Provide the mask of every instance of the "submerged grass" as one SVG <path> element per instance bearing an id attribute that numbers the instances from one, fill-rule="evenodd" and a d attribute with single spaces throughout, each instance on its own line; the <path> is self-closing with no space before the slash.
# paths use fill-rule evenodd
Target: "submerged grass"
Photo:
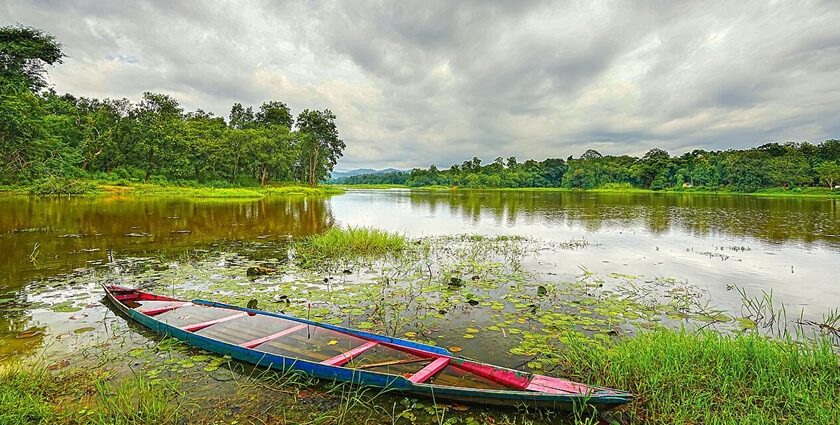
<path id="1" fill-rule="evenodd" d="M 299 253 L 307 257 L 316 259 L 320 258 L 332 260 L 363 257 L 375 257 L 401 253 L 407 245 L 407 240 L 405 236 L 400 234 L 367 227 L 351 227 L 344 228 L 334 227 L 324 233 L 306 238 L 295 247 Z"/>
<path id="2" fill-rule="evenodd" d="M 578 349 L 572 347 L 566 352 L 570 374 L 586 381 L 629 390 L 637 395 L 637 400 L 620 412 L 629 423 L 671 424 L 676 423 L 754 423 L 758 424 L 783 423 L 840 424 L 840 365 L 837 357 L 828 341 L 799 343 L 788 340 L 775 340 L 754 333 L 725 335 L 710 331 L 691 332 L 670 330 L 662 328 L 640 334 L 631 338 L 623 339 L 611 346 L 585 346 Z"/>

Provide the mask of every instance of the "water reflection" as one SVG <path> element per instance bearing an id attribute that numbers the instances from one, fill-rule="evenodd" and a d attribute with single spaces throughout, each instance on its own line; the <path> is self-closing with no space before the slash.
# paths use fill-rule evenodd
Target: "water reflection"
<path id="1" fill-rule="evenodd" d="M 64 272 L 99 261 L 106 261 L 108 249 L 119 256 L 175 253 L 222 240 L 250 240 L 292 237 L 320 232 L 333 225 L 334 220 L 328 201 L 322 198 L 269 198 L 253 201 L 200 201 L 171 198 L 47 198 L 0 198 L 0 252 L 3 256 L 0 278 L 7 288 L 17 288 L 34 278 Z"/>
<path id="2" fill-rule="evenodd" d="M 673 194 L 667 193 L 637 193 L 629 194 L 570 192 L 457 191 L 447 192 L 392 191 L 387 192 L 359 191 L 335 200 L 336 203 L 348 202 L 381 208 L 383 201 L 397 206 L 408 200 L 412 217 L 448 217 L 475 226 L 485 222 L 512 228 L 537 224 L 547 226 L 561 225 L 581 228 L 594 232 L 611 228 L 640 229 L 655 235 L 678 231 L 700 236 L 719 234 L 754 238 L 774 243 L 791 242 L 825 242 L 836 247 L 840 245 L 840 200 L 815 198 L 766 198 L 750 196 Z"/>

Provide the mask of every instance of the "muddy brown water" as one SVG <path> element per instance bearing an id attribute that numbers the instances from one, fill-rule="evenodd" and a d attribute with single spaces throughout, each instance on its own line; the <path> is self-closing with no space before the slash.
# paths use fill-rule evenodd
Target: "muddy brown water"
<path id="1" fill-rule="evenodd" d="M 801 310 L 814 319 L 840 305 L 840 200 L 819 198 L 780 198 L 727 195 L 648 194 L 517 191 L 482 191 L 440 192 L 397 190 L 353 190 L 328 198 L 266 198 L 258 200 L 194 200 L 169 197 L 110 197 L 54 198 L 0 197 L 0 354 L 26 352 L 26 346 L 40 346 L 42 339 L 20 334 L 28 330 L 47 334 L 69 333 L 77 345 L 106 336 L 91 332 L 100 318 L 84 309 L 52 314 L 29 306 L 41 297 L 81 297 L 71 277 L 49 283 L 54 291 L 48 295 L 26 294 L 29 283 L 104 264 L 113 258 L 174 256 L 221 242 L 252 241 L 281 241 L 324 231 L 334 225 L 372 226 L 416 236 L 457 234 L 520 235 L 550 242 L 584 241 L 585 248 L 548 251 L 525 264 L 537 272 L 572 276 L 583 269 L 598 273 L 679 279 L 708 291 L 715 304 L 736 313 L 741 305 L 740 296 L 731 288 L 738 286 L 755 295 L 772 291 L 774 299 L 796 314 Z"/>

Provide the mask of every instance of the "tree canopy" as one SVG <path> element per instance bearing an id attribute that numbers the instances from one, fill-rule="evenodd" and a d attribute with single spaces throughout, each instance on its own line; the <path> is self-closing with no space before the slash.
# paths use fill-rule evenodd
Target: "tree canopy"
<path id="1" fill-rule="evenodd" d="M 742 192 L 752 192 L 763 188 L 824 186 L 832 188 L 840 183 L 840 141 L 831 139 L 816 145 L 809 143 L 768 143 L 752 149 L 717 151 L 696 150 L 680 156 L 673 156 L 661 149 L 652 149 L 641 157 L 605 155 L 590 149 L 577 158 L 570 156 L 566 159 L 550 158 L 542 161 L 528 160 L 520 163 L 514 156 L 507 159 L 497 158 L 493 163 L 482 166 L 480 159 L 475 157 L 460 164 L 453 164 L 448 170 L 440 170 L 434 165 L 427 169 L 416 168 L 410 172 L 358 175 L 335 181 L 348 184 L 405 184 L 411 186 L 445 185 L 480 188 L 557 187 L 588 189 L 608 187 L 633 187 L 657 190 L 690 187 L 714 190 L 727 189 Z"/>
<path id="2" fill-rule="evenodd" d="M 64 55 L 56 38 L 32 27 L 20 26 L 8 26 L 0 28 L 0 77 L 3 89 L 8 90 L 12 89 L 17 90 L 28 89 L 34 91 L 40 90 L 46 86 L 46 66 L 60 63 Z"/>

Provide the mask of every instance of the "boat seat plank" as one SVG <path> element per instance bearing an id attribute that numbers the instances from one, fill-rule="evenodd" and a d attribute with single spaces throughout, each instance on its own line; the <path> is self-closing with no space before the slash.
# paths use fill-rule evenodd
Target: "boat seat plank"
<path id="1" fill-rule="evenodd" d="M 379 343 L 375 341 L 370 341 L 366 343 L 346 352 L 337 355 L 331 358 L 321 362 L 321 364 L 337 366 L 341 366 L 345 364 L 355 357 L 374 347 L 378 345 Z"/>
<path id="2" fill-rule="evenodd" d="M 449 364 L 450 358 L 448 357 L 440 357 L 435 360 L 419 371 L 408 378 L 410 382 L 417 383 L 421 383 L 427 380 L 443 369 Z"/>
<path id="3" fill-rule="evenodd" d="M 259 338 L 244 343 L 238 344 L 242 347 L 249 348 L 253 348 L 266 342 L 282 337 L 306 328 L 307 325 L 301 324 L 283 330 L 270 335 Z"/>
<path id="4" fill-rule="evenodd" d="M 153 316 L 155 319 L 173 327 L 180 328 L 186 326 L 204 322 L 232 315 L 236 313 L 240 313 L 240 311 L 231 309 L 214 308 L 191 304 Z"/>
<path id="5" fill-rule="evenodd" d="M 144 314 L 148 316 L 154 316 L 170 311 L 183 307 L 192 305 L 192 302 L 176 302 L 174 303 L 168 303 L 165 305 L 155 308 L 147 308 L 149 309 L 138 308 L 137 311 Z"/>
<path id="6" fill-rule="evenodd" d="M 426 382 L 431 384 L 454 387 L 461 387 L 487 389 L 502 390 L 507 390 L 511 388 L 503 384 L 462 369 L 458 367 L 452 361 L 445 368 Z"/>
<path id="7" fill-rule="evenodd" d="M 212 320 L 181 327 L 182 330 L 190 332 L 194 332 L 216 324 L 239 318 L 249 314 L 245 312 L 239 313 Z"/>

